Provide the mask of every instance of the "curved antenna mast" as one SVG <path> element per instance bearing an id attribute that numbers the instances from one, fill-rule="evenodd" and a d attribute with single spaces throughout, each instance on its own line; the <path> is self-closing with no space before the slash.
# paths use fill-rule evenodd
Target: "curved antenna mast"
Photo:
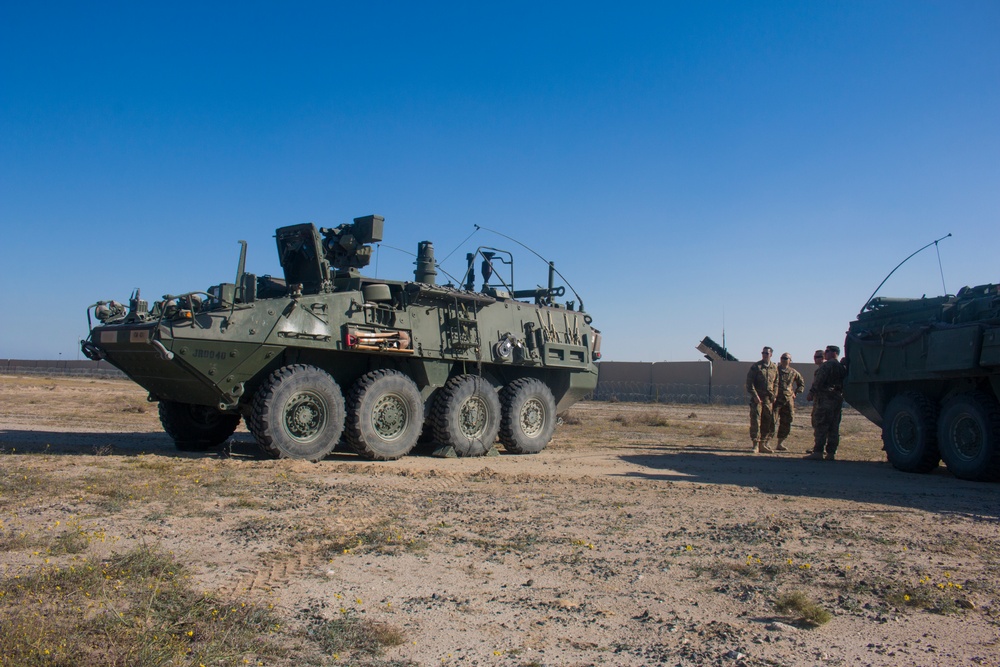
<path id="1" fill-rule="evenodd" d="M 876 294 L 894 272 L 914 256 L 932 245 L 937 246 L 939 242 L 953 235 L 949 232 L 948 234 L 931 242 L 912 253 L 901 262 L 885 277 L 865 303 L 861 310 L 864 311 L 869 305 Z M 944 286 L 943 269 L 942 271 L 942 283 Z M 940 255 L 938 250 L 939 268 L 940 266 Z"/>
<path id="2" fill-rule="evenodd" d="M 553 264 L 531 248 L 518 240 L 492 229 L 473 224 L 477 231 L 480 229 L 491 232 L 519 245 L 533 254 L 551 267 L 551 268 L 566 284 L 580 303 L 580 310 L 583 311 L 583 300 L 569 282 L 563 274 L 556 269 Z"/>
<path id="3" fill-rule="evenodd" d="M 479 231 L 479 227 L 477 225 L 476 228 L 468 237 L 458 244 L 458 246 L 445 256 L 442 260 L 440 260 L 439 264 L 445 262 L 449 258 L 470 239 L 474 235 Z"/>

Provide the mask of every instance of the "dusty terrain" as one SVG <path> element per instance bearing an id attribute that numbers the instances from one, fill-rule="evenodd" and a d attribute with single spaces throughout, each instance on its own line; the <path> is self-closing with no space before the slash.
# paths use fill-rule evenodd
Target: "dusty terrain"
<path id="1" fill-rule="evenodd" d="M 1000 665 L 1000 498 L 997 486 L 956 480 L 942 469 L 925 476 L 901 474 L 884 462 L 875 427 L 853 412 L 846 414 L 839 462 L 806 462 L 808 414 L 799 414 L 788 455 L 750 455 L 743 407 L 583 403 L 570 410 L 551 447 L 539 455 L 457 459 L 410 456 L 396 462 L 372 463 L 340 451 L 318 464 L 263 459 L 243 427 L 222 449 L 204 454 L 179 453 L 163 433 L 143 390 L 125 381 L 0 376 L 0 530 L 23 535 L 70 526 L 87 536 L 90 553 L 110 553 L 140 542 L 160 546 L 188 564 L 199 587 L 238 599 L 269 601 L 291 628 L 340 614 L 372 618 L 401 630 L 406 640 L 375 658 L 347 655 L 308 657 L 309 664 L 525 665 Z M 777 611 L 778 597 L 798 591 L 833 615 L 824 625 L 809 625 L 794 611 Z M 44 554 L 13 547 L 0 552 L 0 575 L 7 579 L 37 568 Z"/>

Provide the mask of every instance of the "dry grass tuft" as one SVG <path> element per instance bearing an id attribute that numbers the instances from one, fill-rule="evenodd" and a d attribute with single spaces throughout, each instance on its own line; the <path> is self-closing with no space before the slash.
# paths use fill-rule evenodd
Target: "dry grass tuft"
<path id="1" fill-rule="evenodd" d="M 279 625 L 268 610 L 252 604 L 219 601 L 190 589 L 182 565 L 157 550 L 141 545 L 131 551 L 103 560 L 92 558 L 78 565 L 65 567 L 44 567 L 34 572 L 0 581 L 4 604 L 0 606 L 0 622 L 6 630 L 0 634 L 0 653 L 6 664 L 28 667 L 59 665 L 87 667 L 102 665 L 148 664 L 232 664 L 235 656 L 248 660 L 273 659 L 284 655 L 270 637 Z"/>
<path id="2" fill-rule="evenodd" d="M 831 614 L 818 604 L 814 602 L 801 591 L 793 591 L 780 595 L 775 601 L 775 609 L 794 618 L 798 623 L 815 627 L 829 622 L 832 618 Z"/>

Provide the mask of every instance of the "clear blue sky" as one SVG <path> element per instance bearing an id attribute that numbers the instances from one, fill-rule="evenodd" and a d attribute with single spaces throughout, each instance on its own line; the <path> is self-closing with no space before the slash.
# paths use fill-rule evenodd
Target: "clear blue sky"
<path id="1" fill-rule="evenodd" d="M 249 242 L 248 269 L 280 274 L 272 241 L 275 227 L 309 221 L 329 227 L 372 212 L 386 217 L 386 239 L 378 254 L 378 276 L 411 280 L 413 258 L 388 246 L 413 252 L 421 239 L 434 241 L 439 260 L 460 246 L 477 223 L 516 237 L 556 264 L 580 294 L 605 338 L 605 360 L 696 360 L 701 337 L 725 338 L 734 355 L 752 361 L 765 343 L 806 362 L 814 348 L 842 341 L 847 324 L 888 271 L 915 249 L 951 231 L 939 247 L 947 290 L 1000 280 L 1000 2 L 982 1 L 539 3 L 293 2 L 0 2 L 0 357 L 75 359 L 86 328 L 85 307 L 99 299 L 126 300 L 135 286 L 149 299 L 233 280 L 241 238 Z M 933 247 L 900 268 L 880 293 L 895 296 L 937 295 L 943 288 Z M 443 265 L 458 274 L 465 252 L 476 245 L 510 246 L 503 239 L 480 231 Z M 516 270 L 522 288 L 545 282 L 544 267 L 522 252 Z"/>

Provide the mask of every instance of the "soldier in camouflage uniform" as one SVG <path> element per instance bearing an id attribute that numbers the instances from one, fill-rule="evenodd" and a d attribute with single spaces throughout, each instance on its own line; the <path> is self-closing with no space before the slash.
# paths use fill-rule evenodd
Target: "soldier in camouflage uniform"
<path id="1" fill-rule="evenodd" d="M 814 363 L 816 367 L 814 370 L 814 380 L 815 378 L 815 374 L 824 362 L 824 350 L 816 350 L 814 353 Z M 811 425 L 814 430 L 815 428 L 815 418 L 816 406 L 813 402 L 811 413 Z M 810 402 L 812 401 L 811 395 L 807 395 Z"/>
<path id="2" fill-rule="evenodd" d="M 815 441 L 813 451 L 804 458 L 811 460 L 819 460 L 824 458 L 824 448 L 826 460 L 833 461 L 839 444 L 839 429 L 842 415 L 843 397 L 843 385 L 847 372 L 845 367 L 838 359 L 841 349 L 836 346 L 828 346 L 824 354 L 825 362 L 816 372 L 814 381 L 809 393 L 809 399 L 815 401 L 815 412 L 816 422 L 814 427 Z"/>
<path id="3" fill-rule="evenodd" d="M 778 366 L 771 361 L 772 348 L 764 347 L 762 351 L 762 360 L 752 365 L 748 373 L 746 383 L 746 389 L 750 406 L 750 434 L 753 452 L 774 453 L 766 444 L 774 431 L 773 410 L 778 391 Z"/>
<path id="4" fill-rule="evenodd" d="M 788 450 L 782 443 L 789 435 L 794 416 L 794 403 L 796 396 L 804 391 L 804 380 L 800 373 L 791 367 L 791 355 L 786 352 L 781 355 L 780 362 L 778 366 L 778 390 L 775 408 L 775 419 L 777 427 L 777 443 L 774 449 L 779 452 Z"/>

